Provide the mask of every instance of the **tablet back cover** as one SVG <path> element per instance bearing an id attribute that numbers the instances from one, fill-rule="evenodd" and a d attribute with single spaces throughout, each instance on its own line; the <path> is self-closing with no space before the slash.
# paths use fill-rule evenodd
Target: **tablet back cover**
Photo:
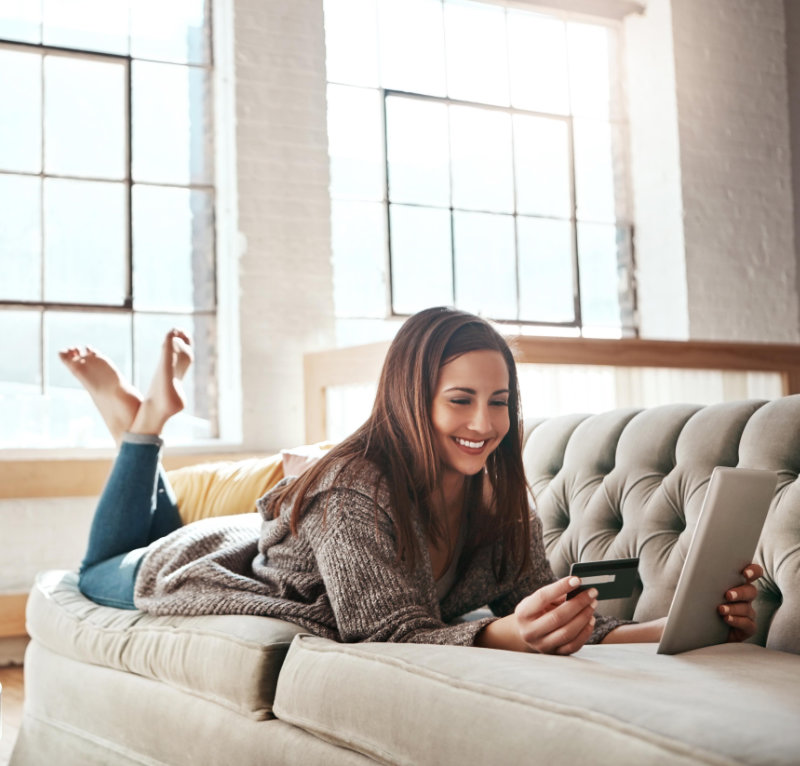
<path id="1" fill-rule="evenodd" d="M 725 599 L 725 591 L 737 583 L 744 583 L 741 570 L 753 560 L 758 541 L 777 483 L 777 476 L 774 472 L 754 469 L 718 467 L 713 471 L 707 492 L 670 608 L 666 625 L 657 652 L 664 654 L 673 654 L 726 642 L 729 629 L 718 613 L 717 608 Z"/>

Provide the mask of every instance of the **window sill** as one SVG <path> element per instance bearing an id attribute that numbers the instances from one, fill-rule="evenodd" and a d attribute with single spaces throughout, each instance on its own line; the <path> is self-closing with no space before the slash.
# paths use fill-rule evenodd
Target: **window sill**
<path id="1" fill-rule="evenodd" d="M 88 497 L 99 494 L 107 478 L 114 455 L 114 449 L 102 450 L 31 450 L 0 453 L 0 498 Z M 171 449 L 164 459 L 164 467 L 168 470 L 208 462 L 239 460 L 254 456 L 252 452 L 242 451 L 240 445 L 224 445 L 216 442 L 214 445 L 188 446 Z M 264 451 L 259 456 L 274 454 Z"/>

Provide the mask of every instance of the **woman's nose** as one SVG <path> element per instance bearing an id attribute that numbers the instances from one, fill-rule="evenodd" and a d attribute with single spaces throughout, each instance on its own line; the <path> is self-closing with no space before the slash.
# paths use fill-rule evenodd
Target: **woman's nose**
<path id="1" fill-rule="evenodd" d="M 491 420 L 488 407 L 484 406 L 477 406 L 473 412 L 470 424 L 470 428 L 477 433 L 484 434 L 490 430 L 491 426 Z"/>

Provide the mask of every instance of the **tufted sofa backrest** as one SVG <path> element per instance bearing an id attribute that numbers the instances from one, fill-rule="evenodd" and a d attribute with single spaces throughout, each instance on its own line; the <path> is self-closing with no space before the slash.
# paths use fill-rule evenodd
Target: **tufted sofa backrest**
<path id="1" fill-rule="evenodd" d="M 756 641 L 768 647 L 800 653 L 800 453 L 800 394 L 771 401 L 741 401 L 708 406 L 671 405 L 642 409 L 620 409 L 596 415 L 571 415 L 527 422 L 524 459 L 527 476 L 544 529 L 545 545 L 556 576 L 565 576 L 572 562 L 639 556 L 639 584 L 632 598 L 600 602 L 600 612 L 641 621 L 667 614 L 714 466 L 720 465 L 768 469 L 778 473 L 778 486 L 754 559 L 765 569 L 755 604 L 758 626 Z"/>

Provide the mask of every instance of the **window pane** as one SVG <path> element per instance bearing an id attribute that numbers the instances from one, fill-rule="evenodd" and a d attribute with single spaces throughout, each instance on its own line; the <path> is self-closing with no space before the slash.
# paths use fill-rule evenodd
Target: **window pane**
<path id="1" fill-rule="evenodd" d="M 131 380 L 131 316 L 119 313 L 45 312 L 45 342 L 44 353 L 46 374 L 47 398 L 40 397 L 33 409 L 37 422 L 28 422 L 28 434 L 33 446 L 75 446 L 88 447 L 111 446 L 113 441 L 96 407 L 83 387 L 58 358 L 58 350 L 76 346 L 91 346 L 107 356 L 127 380 Z"/>
<path id="2" fill-rule="evenodd" d="M 511 139 L 511 121 L 508 113 L 470 107 L 454 106 L 450 108 L 453 198 L 453 207 L 486 211 L 513 212 L 514 202 Z"/>
<path id="3" fill-rule="evenodd" d="M 29 0 L 0 0 L 0 38 L 25 42 L 36 43 L 41 42 L 41 3 Z"/>
<path id="4" fill-rule="evenodd" d="M 325 0 L 324 7 L 327 80 L 331 82 L 375 87 L 379 86 L 377 35 L 377 19 L 376 0 Z"/>
<path id="5" fill-rule="evenodd" d="M 43 42 L 49 45 L 127 55 L 128 49 L 128 0 L 43 0 L 44 23 L 43 28 Z"/>
<path id="6" fill-rule="evenodd" d="M 140 181 L 185 184 L 210 184 L 212 180 L 210 93 L 210 75 L 206 70 L 166 64 L 133 62 L 132 170 L 134 181 Z"/>
<path id="7" fill-rule="evenodd" d="M 95 303 L 110 305 L 122 305 L 126 295 L 127 271 L 126 263 L 127 195 L 124 184 L 56 179 L 44 179 L 45 300 L 59 302 Z"/>
<path id="8" fill-rule="evenodd" d="M 95 312 L 52 312 L 45 312 L 45 338 L 46 382 L 48 387 L 74 388 L 83 390 L 82 386 L 67 368 L 58 359 L 58 351 L 66 348 L 91 346 L 109 358 L 127 380 L 132 380 L 131 325 L 130 315 L 119 313 Z"/>
<path id="9" fill-rule="evenodd" d="M 217 431 L 217 392 L 216 375 L 217 339 L 215 317 L 206 315 L 178 315 L 136 314 L 134 320 L 134 342 L 135 366 L 134 383 L 140 391 L 147 391 L 160 355 L 164 337 L 169 330 L 176 327 L 188 333 L 193 340 L 194 360 L 183 381 L 187 399 L 185 410 L 169 420 L 164 430 L 164 435 L 171 443 L 213 438 Z"/>
<path id="10" fill-rule="evenodd" d="M 42 377 L 40 354 L 39 356 L 41 314 L 37 311 L 19 311 L 10 310 L 0 312 L 0 336 L 3 340 L 3 352 L 0 356 L 0 400 L 9 395 L 28 390 L 38 394 L 40 390 Z M 3 424 L 1 431 L 6 429 L 7 423 L 1 420 Z"/>
<path id="11" fill-rule="evenodd" d="M 576 119 L 573 124 L 575 152 L 577 215 L 579 219 L 600 222 L 614 222 L 617 218 L 627 218 L 627 187 L 624 160 L 624 135 L 622 127 L 602 121 Z"/>
<path id="12" fill-rule="evenodd" d="M 213 309 L 215 305 L 213 196 L 209 192 L 194 190 L 134 185 L 133 190 L 133 271 L 134 305 L 135 309 L 192 311 Z"/>
<path id="13" fill-rule="evenodd" d="M 505 13 L 503 9 L 476 2 L 454 1 L 445 3 L 445 16 L 448 94 L 451 98 L 492 104 L 509 105 L 509 87 Z"/>
<path id="14" fill-rule="evenodd" d="M 0 227 L 0 299 L 34 301 L 41 299 L 41 182 L 39 178 L 13 175 L 0 175 L 0 216 L 2 220 Z"/>
<path id="15" fill-rule="evenodd" d="M 207 0 L 132 0 L 130 18 L 131 40 L 131 55 L 137 58 L 181 63 L 200 64 L 210 63 L 210 44 L 207 20 L 209 11 Z"/>
<path id="16" fill-rule="evenodd" d="M 446 105 L 435 101 L 425 101 L 399 97 L 387 97 L 386 102 L 387 144 L 389 183 L 389 194 L 391 201 L 450 207 L 450 200 L 448 117 Z"/>
<path id="17" fill-rule="evenodd" d="M 123 179 L 126 174 L 126 82 L 124 65 L 49 55 L 45 59 L 45 172 L 63 175 L 117 179 Z"/>
<path id="18" fill-rule="evenodd" d="M 451 229 L 450 214 L 448 210 L 390 205 L 392 274 L 392 299 L 394 312 L 400 314 L 411 314 L 427 307 L 439 305 L 451 305 L 453 301 Z"/>
<path id="19" fill-rule="evenodd" d="M 0 50 L 0 144 L 0 169 L 22 171 L 37 173 L 41 171 L 42 138 L 41 117 L 41 55 L 8 50 Z"/>
<path id="20" fill-rule="evenodd" d="M 571 225 L 569 221 L 563 221 L 518 217 L 517 223 L 519 266 L 520 320 L 561 323 L 575 321 L 574 300 L 572 245 Z"/>
<path id="21" fill-rule="evenodd" d="M 582 316 L 583 326 L 620 328 L 620 290 L 627 290 L 628 286 L 620 283 L 625 274 L 626 254 L 623 248 L 626 240 L 624 233 L 612 225 L 578 223 L 578 238 Z"/>
<path id="22" fill-rule="evenodd" d="M 567 62 L 566 29 L 563 21 L 526 12 L 508 10 L 509 66 L 512 106 L 524 109 L 561 114 L 567 114 L 569 110 L 568 96 L 569 92 Z"/>
<path id="23" fill-rule="evenodd" d="M 514 143 L 516 170 L 517 212 L 528 214 L 566 218 L 571 217 L 570 172 L 570 162 L 568 140 L 568 127 L 565 121 L 521 115 L 514 115 Z"/>
<path id="24" fill-rule="evenodd" d="M 580 116 L 592 116 L 602 118 L 619 118 L 621 106 L 617 88 L 611 85 L 621 81 L 617 63 L 616 34 L 610 27 L 579 23 L 568 23 L 568 37 L 571 103 L 573 114 Z"/>
<path id="25" fill-rule="evenodd" d="M 441 0 L 380 0 L 378 8 L 379 16 L 379 40 L 381 83 L 384 88 L 434 95 L 444 96 L 446 87 L 444 50 L 443 43 L 444 37 Z"/>
<path id="26" fill-rule="evenodd" d="M 368 200 L 382 200 L 385 196 L 385 174 L 383 154 L 381 104 L 378 91 L 343 86 L 331 85 L 328 89 L 328 133 L 331 179 L 330 189 L 332 197 Z"/>
<path id="27" fill-rule="evenodd" d="M 516 274 L 514 220 L 512 216 L 455 212 L 454 217 L 455 268 L 455 284 L 456 304 L 459 308 L 486 316 L 501 319 L 517 319 L 517 283 Z"/>
<path id="28" fill-rule="evenodd" d="M 337 317 L 385 317 L 387 313 L 387 256 L 386 210 L 382 204 L 333 200 L 331 204 L 331 212 L 334 294 L 335 313 Z"/>

